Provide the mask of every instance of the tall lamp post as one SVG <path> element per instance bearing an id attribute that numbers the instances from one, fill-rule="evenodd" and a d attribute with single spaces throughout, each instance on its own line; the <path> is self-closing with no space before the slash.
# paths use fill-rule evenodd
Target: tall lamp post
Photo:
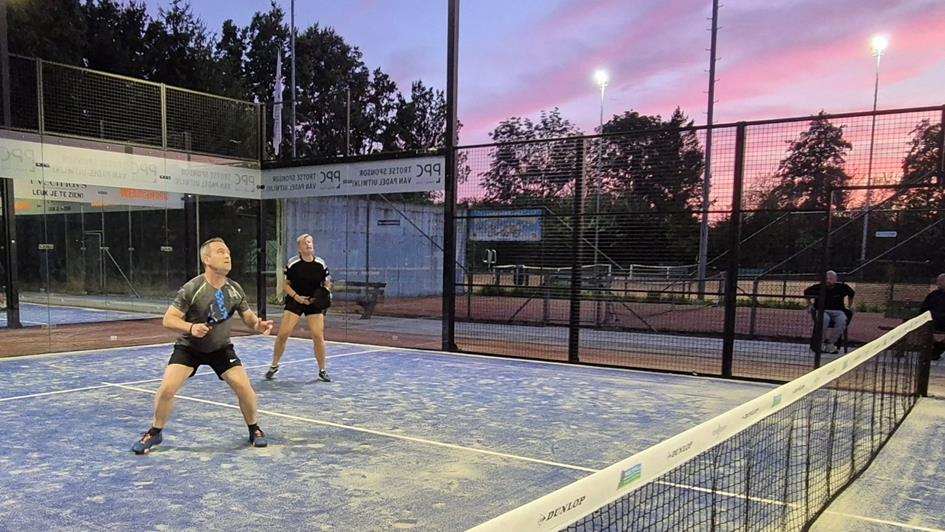
<path id="1" fill-rule="evenodd" d="M 871 45 L 872 55 L 876 58 L 875 67 L 874 96 L 872 110 L 873 110 L 869 150 L 867 176 L 867 187 L 872 186 L 872 172 L 875 136 L 876 114 L 877 108 L 881 58 L 884 54 L 888 46 L 888 38 L 878 34 L 871 39 Z M 869 225 L 869 220 L 872 203 L 872 190 L 868 188 L 867 193 L 865 207 L 863 229 L 861 244 L 860 263 L 866 262 L 866 256 Z"/>
<path id="2" fill-rule="evenodd" d="M 609 76 L 605 70 L 599 69 L 593 75 L 595 83 L 600 87 L 600 103 L 599 126 L 599 134 L 603 134 L 604 114 L 604 103 L 606 87 L 608 86 Z M 598 141 L 598 176 L 595 180 L 595 190 L 596 194 L 595 207 L 595 215 L 599 217 L 600 209 L 600 194 L 602 186 L 602 168 L 603 164 L 602 155 L 603 141 Z M 598 259 L 599 220 L 595 220 L 595 261 L 594 259 L 595 269 Z"/>
<path id="3" fill-rule="evenodd" d="M 598 265 L 600 221 L 600 199 L 602 184 L 603 161 L 602 157 L 603 139 L 599 137 L 598 142 L 598 166 L 597 177 L 595 180 L 595 224 L 594 247 L 594 259 L 593 266 L 595 279 L 599 279 Z M 599 134 L 603 134 L 604 114 L 604 103 L 606 87 L 608 86 L 609 76 L 606 70 L 599 69 L 593 73 L 594 82 L 600 87 L 600 97 Z M 600 298 L 598 298 L 596 309 L 596 323 L 601 324 L 601 311 Z M 603 286 L 600 282 L 597 286 Z"/>

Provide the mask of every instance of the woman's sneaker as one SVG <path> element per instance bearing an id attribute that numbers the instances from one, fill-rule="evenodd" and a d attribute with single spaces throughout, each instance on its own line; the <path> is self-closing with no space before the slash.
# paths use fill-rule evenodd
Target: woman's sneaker
<path id="1" fill-rule="evenodd" d="M 267 447 L 268 443 L 267 437 L 261 429 L 258 429 L 250 433 L 249 442 L 255 447 Z"/>
<path id="2" fill-rule="evenodd" d="M 163 439 L 161 431 L 154 435 L 151 435 L 149 431 L 143 434 L 142 438 L 133 444 L 132 451 L 136 454 L 145 454 L 149 452 L 152 447 L 161 443 Z"/>

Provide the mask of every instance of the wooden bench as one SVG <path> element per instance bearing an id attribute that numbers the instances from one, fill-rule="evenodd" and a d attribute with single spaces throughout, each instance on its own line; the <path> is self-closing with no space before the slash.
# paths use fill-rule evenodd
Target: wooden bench
<path id="1" fill-rule="evenodd" d="M 377 304 L 384 302 L 384 291 L 387 283 L 375 282 L 351 281 L 340 280 L 333 282 L 332 291 L 332 295 L 333 301 L 353 301 L 357 306 L 361 307 L 361 319 L 369 319 L 372 315 Z"/>
<path id="2" fill-rule="evenodd" d="M 921 302 L 917 301 L 906 300 L 902 301 L 888 301 L 884 313 L 884 317 L 905 321 L 914 317 L 920 314 Z"/>
<path id="3" fill-rule="evenodd" d="M 883 315 L 884 318 L 895 319 L 904 322 L 916 316 L 920 313 L 921 302 L 909 300 L 894 300 L 887 302 Z M 895 328 L 894 326 L 880 325 L 878 330 L 889 331 Z"/>

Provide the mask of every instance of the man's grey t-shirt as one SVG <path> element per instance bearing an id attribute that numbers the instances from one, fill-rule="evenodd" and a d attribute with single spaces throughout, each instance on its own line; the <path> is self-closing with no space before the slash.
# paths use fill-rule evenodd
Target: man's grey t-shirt
<path id="1" fill-rule="evenodd" d="M 236 313 L 242 314 L 250 309 L 244 292 L 240 285 L 234 281 L 227 279 L 222 287 L 218 289 L 209 284 L 203 274 L 190 280 L 180 288 L 173 302 L 172 306 L 184 313 L 184 320 L 190 323 L 202 323 L 210 326 L 210 332 L 201 339 L 186 333 L 177 339 L 176 343 L 206 354 L 218 350 L 230 345 L 230 318 Z"/>

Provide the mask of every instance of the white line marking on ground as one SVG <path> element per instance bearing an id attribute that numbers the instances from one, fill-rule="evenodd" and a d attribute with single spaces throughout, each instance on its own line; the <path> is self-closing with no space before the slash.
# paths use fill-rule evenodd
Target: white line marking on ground
<path id="1" fill-rule="evenodd" d="M 95 385 L 97 386 L 92 386 L 70 389 L 45 392 L 2 398 L 0 398 L 0 402 L 3 402 L 21 399 L 33 398 L 61 394 L 106 388 L 109 386 L 107 385 Z"/>
<path id="2" fill-rule="evenodd" d="M 172 346 L 175 342 L 164 343 L 123 346 L 73 351 L 54 352 L 25 355 L 19 355 L 4 357 L 0 357 L 0 363 L 6 362 L 10 362 L 27 359 L 41 358 L 70 355 L 106 352 L 118 350 L 140 349 L 167 346 Z"/>
<path id="3" fill-rule="evenodd" d="M 164 377 L 156 377 L 158 378 L 145 379 L 133 381 L 127 381 L 120 383 L 109 384 L 59 390 L 4 398 L 0 398 L 0 402 L 10 401 L 14 400 L 77 392 L 105 388 L 119 384 L 124 385 L 143 384 L 153 382 L 160 382 Z M 327 356 L 328 359 L 332 359 L 361 354 L 383 351 L 383 349 L 375 349 Z M 282 362 L 279 366 L 312 361 L 307 356 L 304 360 L 294 360 Z M 216 375 L 213 371 L 209 370 L 207 371 L 199 371 L 190 378 L 201 376 Z M 256 369 L 265 367 L 269 367 L 269 364 L 259 364 L 261 365 L 243 366 L 247 369 Z"/>
<path id="4" fill-rule="evenodd" d="M 440 442 L 432 440 L 401 435 L 326 421 L 280 413 L 259 408 L 258 412 L 266 415 L 331 427 L 365 433 L 377 436 L 446 448 L 516 460 L 593 473 L 598 470 L 574 465 L 548 461 L 493 451 Z M 176 395 L 178 399 L 185 400 L 234 409 L 239 409 L 238 405 L 229 404 L 181 395 Z M 156 393 L 152 390 L 113 383 L 102 383 L 120 388 L 151 394 Z"/>
<path id="5" fill-rule="evenodd" d="M 945 532 L 945 530 L 920 526 L 868 517 L 827 510 L 824 513 L 843 517 L 858 520 L 881 524 L 894 526 L 905 529 L 926 532 Z"/>

